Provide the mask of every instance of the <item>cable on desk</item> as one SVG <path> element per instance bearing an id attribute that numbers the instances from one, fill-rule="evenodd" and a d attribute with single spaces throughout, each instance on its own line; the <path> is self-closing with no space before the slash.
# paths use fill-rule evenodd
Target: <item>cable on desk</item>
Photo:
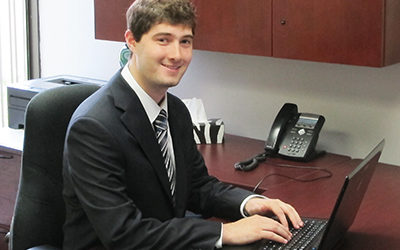
<path id="1" fill-rule="evenodd" d="M 237 170 L 245 171 L 249 171 L 252 170 L 258 166 L 258 163 L 265 161 L 268 156 L 270 156 L 271 155 L 266 152 L 263 152 L 258 154 L 253 157 L 246 160 L 240 162 L 236 162 L 233 167 Z"/>
<path id="2" fill-rule="evenodd" d="M 324 168 L 309 166 L 298 166 L 287 164 L 272 164 L 273 166 L 278 167 L 287 168 L 306 169 L 316 170 L 327 173 L 325 175 L 314 178 L 309 179 L 305 179 L 297 178 L 286 175 L 276 173 L 270 174 L 265 175 L 256 185 L 253 190 L 254 194 L 256 192 L 259 186 L 263 183 L 265 179 L 271 176 L 278 176 L 290 179 L 295 181 L 302 182 L 311 182 L 316 181 L 322 179 L 329 178 L 333 175 L 332 172 Z"/>
<path id="3" fill-rule="evenodd" d="M 13 159 L 13 155 L 4 155 L 0 154 L 0 159 Z"/>

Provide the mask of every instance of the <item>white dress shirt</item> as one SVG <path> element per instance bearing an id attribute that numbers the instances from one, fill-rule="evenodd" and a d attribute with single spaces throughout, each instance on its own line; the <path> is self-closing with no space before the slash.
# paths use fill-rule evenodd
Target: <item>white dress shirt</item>
<path id="1" fill-rule="evenodd" d="M 138 97 L 143 106 L 146 113 L 151 124 L 153 124 L 162 109 L 164 109 L 168 116 L 167 94 L 160 105 L 146 93 L 136 81 L 130 72 L 127 64 L 121 72 L 122 77 L 126 80 L 129 85 L 134 91 Z M 168 146 L 168 150 L 170 153 L 170 160 L 173 167 L 175 168 L 175 159 L 173 145 L 172 136 L 168 136 L 167 139 Z M 168 127 L 168 135 L 171 135 L 168 121 L 167 119 Z M 154 126 L 153 129 L 154 131 Z"/>

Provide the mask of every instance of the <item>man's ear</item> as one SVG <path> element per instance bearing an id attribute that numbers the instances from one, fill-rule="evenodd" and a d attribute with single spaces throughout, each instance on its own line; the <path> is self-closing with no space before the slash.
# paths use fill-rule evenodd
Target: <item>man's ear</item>
<path id="1" fill-rule="evenodd" d="M 125 41 L 128 47 L 131 51 L 131 52 L 135 52 L 134 51 L 136 45 L 136 42 L 134 38 L 133 34 L 131 30 L 127 29 L 125 32 L 124 37 L 125 35 Z"/>

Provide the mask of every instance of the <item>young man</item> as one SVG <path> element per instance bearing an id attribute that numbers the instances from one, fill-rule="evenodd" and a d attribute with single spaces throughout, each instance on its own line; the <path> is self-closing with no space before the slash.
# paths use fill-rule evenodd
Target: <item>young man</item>
<path id="1" fill-rule="evenodd" d="M 247 191 L 227 185 L 208 175 L 206 167 L 193 139 L 192 122 L 185 105 L 176 97 L 166 92 L 169 88 L 177 85 L 191 61 L 195 26 L 195 11 L 189 0 L 136 0 L 127 12 L 128 29 L 125 34 L 126 42 L 133 55 L 126 66 L 115 74 L 107 84 L 81 104 L 72 117 L 67 133 L 64 154 L 64 195 L 67 209 L 63 249 L 86 249 L 102 247 L 109 249 L 211 249 L 226 244 L 244 244 L 265 238 L 285 242 L 291 238 L 286 217 L 297 227 L 302 226 L 302 222 L 294 208 L 281 201 L 257 196 Z M 236 222 L 223 224 L 213 221 L 184 216 L 187 210 L 206 216 L 225 218 Z M 278 222 L 263 215 L 277 215 Z"/>

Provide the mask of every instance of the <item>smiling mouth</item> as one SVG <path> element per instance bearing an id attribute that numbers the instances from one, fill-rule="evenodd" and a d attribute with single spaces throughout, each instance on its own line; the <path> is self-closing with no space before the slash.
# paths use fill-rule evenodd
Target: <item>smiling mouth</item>
<path id="1" fill-rule="evenodd" d="M 180 65 L 176 66 L 177 65 L 171 65 L 161 64 L 162 66 L 170 70 L 175 70 L 173 71 L 179 70 L 181 66 Z"/>

